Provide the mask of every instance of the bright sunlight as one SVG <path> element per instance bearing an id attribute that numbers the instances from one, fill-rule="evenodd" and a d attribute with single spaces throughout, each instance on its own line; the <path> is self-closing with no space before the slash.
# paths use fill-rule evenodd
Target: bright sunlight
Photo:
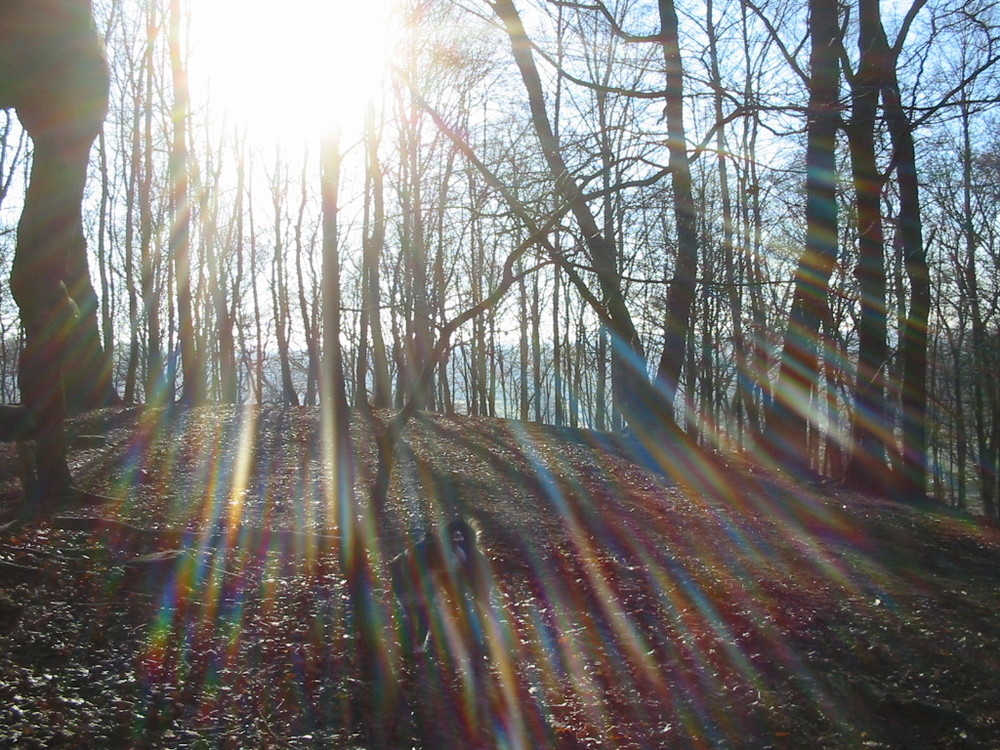
<path id="1" fill-rule="evenodd" d="M 191 76 L 194 102 L 205 101 L 213 113 L 245 128 L 254 140 L 282 142 L 314 137 L 324 130 L 336 127 L 349 131 L 359 126 L 367 100 L 380 86 L 392 48 L 391 10 L 396 0 L 217 0 L 200 0 L 193 4 L 191 33 L 192 43 Z"/>

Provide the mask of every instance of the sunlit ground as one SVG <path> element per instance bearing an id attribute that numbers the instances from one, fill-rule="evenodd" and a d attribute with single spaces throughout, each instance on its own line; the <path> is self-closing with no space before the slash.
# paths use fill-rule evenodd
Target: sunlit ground
<path id="1" fill-rule="evenodd" d="M 387 508 L 376 514 L 364 492 L 374 454 L 362 428 L 355 429 L 357 491 L 353 498 L 336 497 L 316 439 L 317 415 L 313 410 L 212 408 L 192 412 L 132 411 L 95 417 L 88 428 L 107 432 L 112 448 L 76 452 L 74 468 L 122 504 L 95 512 L 156 534 L 111 525 L 96 533 L 51 531 L 47 544 L 105 548 L 90 564 L 66 563 L 67 574 L 125 659 L 126 671 L 113 688 L 129 721 L 104 704 L 61 712 L 55 720 L 77 727 L 115 725 L 118 739 L 177 747 L 197 737 L 225 746 L 326 746 L 580 748 L 853 745 L 901 731 L 926 739 L 921 723 L 897 726 L 884 701 L 948 703 L 939 684 L 949 669 L 985 686 L 996 669 L 995 578 L 991 598 L 962 600 L 964 622 L 952 623 L 940 596 L 961 596 L 947 580 L 948 562 L 999 549 L 997 537 L 943 516 L 934 520 L 935 544 L 912 534 L 919 516 L 872 502 L 802 491 L 724 463 L 675 454 L 664 476 L 630 461 L 615 445 L 572 432 L 478 420 L 436 419 L 411 426 Z M 387 561 L 422 531 L 460 513 L 478 520 L 494 574 L 491 604 L 477 613 L 453 601 L 438 608 L 429 654 L 404 658 L 397 607 L 388 589 Z M 77 635 L 76 658 L 115 661 L 94 642 L 91 628 Z M 974 730 L 960 723 L 933 731 L 954 738 Z M 74 720 L 84 709 L 105 719 Z M 149 557 L 163 547 L 180 554 Z"/>

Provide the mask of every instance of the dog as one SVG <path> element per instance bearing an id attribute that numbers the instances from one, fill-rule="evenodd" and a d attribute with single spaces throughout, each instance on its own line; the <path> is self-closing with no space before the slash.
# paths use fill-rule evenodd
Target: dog
<path id="1" fill-rule="evenodd" d="M 428 649 L 431 636 L 431 612 L 441 607 L 445 598 L 468 620 L 469 615 L 478 616 L 478 606 L 486 606 L 489 602 L 489 580 L 488 561 L 480 546 L 478 529 L 475 524 L 464 519 L 450 521 L 442 534 L 429 532 L 421 539 L 390 561 L 393 592 L 402 609 L 404 629 L 404 645 L 408 653 L 422 654 Z M 475 621 L 467 621 L 469 625 L 475 626 Z"/>

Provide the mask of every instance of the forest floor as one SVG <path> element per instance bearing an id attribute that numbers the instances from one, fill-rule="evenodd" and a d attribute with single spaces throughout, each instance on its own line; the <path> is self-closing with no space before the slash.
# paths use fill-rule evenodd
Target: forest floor
<path id="1" fill-rule="evenodd" d="M 407 430 L 388 505 L 377 515 L 362 502 L 337 504 L 317 449 L 318 415 L 314 409 L 212 407 L 187 411 L 124 409 L 102 411 L 76 419 L 72 466 L 82 486 L 117 499 L 0 534 L 0 747 L 336 748 L 853 748 L 1000 747 L 1000 530 L 967 517 L 795 482 L 743 458 L 666 455 L 658 472 L 597 433 L 485 419 L 418 416 Z M 402 657 L 386 565 L 416 534 L 461 513 L 477 520 L 494 576 L 493 603 L 475 638 L 456 607 L 443 606 L 428 654 Z M 11 445 L 0 446 L 0 511 L 11 509 L 19 493 Z M 375 458 L 371 439 L 355 424 L 358 487 L 364 486 Z M 346 571 L 366 583 L 357 598 L 349 596 Z M 369 602 L 368 616 L 358 618 L 358 601 Z M 349 552 L 367 549 L 363 562 Z"/>

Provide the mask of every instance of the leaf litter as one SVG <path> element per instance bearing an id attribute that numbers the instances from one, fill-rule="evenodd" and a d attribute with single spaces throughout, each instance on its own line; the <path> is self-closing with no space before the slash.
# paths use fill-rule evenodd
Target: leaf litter
<path id="1" fill-rule="evenodd" d="M 656 472 L 603 434 L 486 419 L 418 415 L 407 431 L 386 509 L 332 507 L 316 409 L 207 407 L 187 411 L 114 409 L 80 417 L 73 429 L 106 441 L 89 440 L 73 454 L 73 470 L 90 487 L 119 501 L 0 535 L 0 747 L 305 747 L 634 748 L 742 747 L 1000 747 L 999 533 L 995 527 L 951 513 L 799 484 L 738 458 L 685 461 Z M 404 658 L 386 562 L 417 535 L 459 513 L 477 520 L 494 575 L 493 620 L 482 624 L 490 658 L 480 660 L 443 616 L 429 655 Z M 372 476 L 376 453 L 365 426 L 353 429 L 359 488 Z M 12 450 L 0 447 L 0 501 L 8 508 L 18 497 Z M 345 571 L 368 574 L 368 615 L 361 617 Z M 367 551 L 361 569 L 345 544 L 348 514 Z"/>

